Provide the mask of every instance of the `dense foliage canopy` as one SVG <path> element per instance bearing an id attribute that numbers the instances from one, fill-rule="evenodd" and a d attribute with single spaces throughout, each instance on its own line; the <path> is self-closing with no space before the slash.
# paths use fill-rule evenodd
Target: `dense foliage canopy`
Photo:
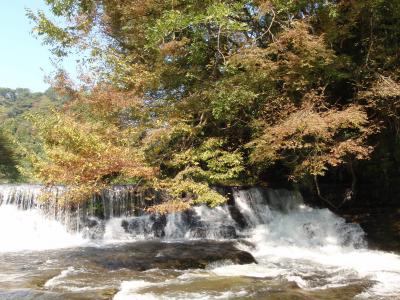
<path id="1" fill-rule="evenodd" d="M 169 190 L 170 201 L 160 206 L 159 210 L 183 209 L 191 204 L 199 202 L 217 205 L 225 199 L 211 190 L 210 186 L 263 184 L 283 178 L 302 184 L 313 182 L 318 185 L 318 178 L 343 170 L 355 178 L 356 162 L 370 159 L 396 161 L 396 151 L 388 150 L 397 147 L 399 124 L 400 1 L 396 0 L 320 0 L 306 1 L 256 0 L 219 1 L 175 0 L 166 1 L 150 0 L 46 0 L 53 14 L 47 17 L 43 12 L 29 12 L 29 16 L 36 22 L 35 30 L 53 50 L 55 55 L 64 56 L 76 49 L 85 54 L 86 72 L 81 86 L 76 86 L 61 72 L 57 79 L 57 89 L 71 99 L 67 106 L 50 117 L 37 116 L 32 118 L 44 143 L 44 152 L 34 163 L 36 172 L 42 180 L 50 184 L 63 183 L 74 186 L 75 201 L 83 199 L 90 193 L 113 183 L 140 183 Z M 371 164 L 367 167 L 387 174 L 388 165 Z"/>

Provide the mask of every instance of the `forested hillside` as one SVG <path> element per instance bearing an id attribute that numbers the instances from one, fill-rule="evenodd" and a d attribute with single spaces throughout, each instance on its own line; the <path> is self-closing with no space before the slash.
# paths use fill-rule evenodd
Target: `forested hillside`
<path id="1" fill-rule="evenodd" d="M 72 99 L 68 109 L 50 116 L 37 115 L 32 119 L 45 146 L 45 154 L 35 163 L 35 174 L 46 183 L 64 183 L 75 187 L 68 199 L 76 201 L 84 200 L 88 195 L 114 183 L 139 183 L 168 190 L 171 199 L 158 210 L 182 209 L 199 202 L 215 205 L 227 200 L 209 188 L 218 185 L 271 185 L 277 182 L 299 186 L 311 191 L 332 208 L 342 204 L 328 199 L 321 190 L 321 182 L 338 184 L 343 187 L 342 199 L 351 199 L 357 193 L 357 186 L 371 183 L 380 187 L 397 185 L 399 174 L 400 26 L 400 1 L 378 0 L 354 1 L 282 1 L 278 0 L 230 1 L 157 1 L 153 0 L 139 1 L 59 1 L 47 0 L 52 16 L 30 11 L 30 18 L 36 22 L 35 30 L 53 50 L 55 55 L 64 56 L 72 49 L 91 50 L 93 67 L 81 88 L 75 88 L 64 76 L 59 76 L 58 88 Z"/>
<path id="2" fill-rule="evenodd" d="M 31 123 L 26 119 L 29 113 L 35 113 L 48 114 L 52 108 L 59 106 L 63 102 L 55 95 L 54 91 L 50 89 L 43 93 L 38 92 L 34 93 L 28 89 L 20 88 L 14 89 L 4 88 L 0 88 L 0 182 L 19 181 L 28 181 L 33 180 L 33 175 L 29 174 L 30 170 L 30 153 L 34 151 L 40 154 L 41 148 L 33 133 Z"/>
<path id="3" fill-rule="evenodd" d="M 13 89 L 5 88 L 0 88 L 0 109 L 2 114 L 2 118 L 11 118 L 19 116 L 28 111 L 40 110 L 49 108 L 55 104 L 59 104 L 60 102 L 52 89 L 50 89 L 43 93 L 39 92 L 32 92 L 28 89 L 22 88 Z"/>

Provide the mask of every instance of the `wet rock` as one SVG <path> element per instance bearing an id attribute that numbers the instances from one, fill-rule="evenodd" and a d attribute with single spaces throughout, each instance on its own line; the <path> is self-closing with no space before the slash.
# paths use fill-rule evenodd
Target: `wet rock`
<path id="1" fill-rule="evenodd" d="M 105 226 L 104 222 L 97 218 L 93 217 L 89 218 L 84 222 L 85 226 L 82 231 L 82 235 L 84 238 L 93 239 L 91 240 L 101 239 L 103 238 L 105 231 Z"/>
<path id="2" fill-rule="evenodd" d="M 166 243 L 159 241 L 143 241 L 117 247 L 98 249 L 91 249 L 87 259 L 107 269 L 111 270 L 124 268 L 141 271 L 157 268 L 162 269 L 179 269 L 204 268 L 211 263 L 219 261 L 230 261 L 235 264 L 245 264 L 256 263 L 256 261 L 250 253 L 235 248 L 233 243 L 227 242 L 203 241 L 196 241 L 177 243 Z"/>
<path id="3" fill-rule="evenodd" d="M 133 217 L 129 219 L 121 220 L 121 226 L 125 231 L 133 236 L 140 236 L 160 238 L 164 237 L 165 233 L 164 229 L 166 225 L 167 221 L 165 215 L 143 215 L 141 216 Z"/>
<path id="4" fill-rule="evenodd" d="M 190 237 L 198 239 L 206 239 L 207 237 L 208 230 L 207 226 L 203 225 L 204 226 L 199 226 L 195 227 L 190 230 Z"/>
<path id="5" fill-rule="evenodd" d="M 237 224 L 241 229 L 246 228 L 248 225 L 244 217 L 237 207 L 233 205 L 229 205 L 228 207 L 230 214 L 232 218 Z"/>
<path id="6" fill-rule="evenodd" d="M 164 230 L 167 223 L 167 220 L 165 215 L 156 215 L 153 217 L 154 221 L 151 229 L 152 233 L 153 231 L 154 237 L 161 238 L 165 236 L 165 232 Z"/>
<path id="7" fill-rule="evenodd" d="M 230 239 L 234 239 L 238 237 L 235 227 L 230 225 L 224 225 L 220 227 L 219 232 L 220 230 L 220 234 L 223 238 Z"/>
<path id="8" fill-rule="evenodd" d="M 121 227 L 123 227 L 125 231 L 126 232 L 132 235 L 132 237 L 139 236 L 152 237 L 153 234 L 152 229 L 152 221 L 150 216 L 148 215 L 144 215 L 142 216 L 134 217 L 127 220 L 123 220 L 121 223 Z"/>
<path id="9" fill-rule="evenodd" d="M 238 237 L 235 227 L 230 225 L 222 225 L 215 228 L 209 228 L 211 227 L 204 224 L 201 225 L 196 227 L 190 230 L 190 237 L 200 239 L 208 239 L 206 238 L 213 239 L 234 239 Z"/>
<path id="10" fill-rule="evenodd" d="M 200 218 L 192 208 L 181 213 L 182 215 L 182 221 L 186 224 L 188 224 L 188 227 L 192 229 L 193 228 L 195 228 L 203 226 L 203 222 L 200 219 Z"/>
<path id="11" fill-rule="evenodd" d="M 126 232 L 130 232 L 128 231 L 129 227 L 129 222 L 126 220 L 122 220 L 121 222 L 121 226 L 125 231 Z"/>
<path id="12" fill-rule="evenodd" d="M 101 221 L 95 218 L 92 218 L 88 219 L 85 223 L 85 224 L 88 228 L 92 228 L 99 225 L 101 222 Z"/>

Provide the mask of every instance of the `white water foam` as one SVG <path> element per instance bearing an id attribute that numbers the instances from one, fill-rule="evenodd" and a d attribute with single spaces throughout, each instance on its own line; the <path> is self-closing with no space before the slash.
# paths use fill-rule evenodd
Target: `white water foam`
<path id="1" fill-rule="evenodd" d="M 378 282 L 358 297 L 375 299 L 380 296 L 386 299 L 400 299 L 400 255 L 379 251 L 368 250 L 365 246 L 363 237 L 364 233 L 358 225 L 345 223 L 343 219 L 335 215 L 326 209 L 312 209 L 302 205 L 287 214 L 272 210 L 271 218 L 267 224 L 258 224 L 252 231 L 252 235 L 249 241 L 256 246 L 255 249 L 248 249 L 255 257 L 259 263 L 251 265 L 228 265 L 213 269 L 213 273 L 220 276 L 245 276 L 266 278 L 279 276 L 295 282 L 303 289 L 322 289 L 347 285 L 352 280 L 359 279 L 365 279 Z M 308 278 L 317 278 L 324 274 L 324 284 L 315 279 L 304 279 Z"/>
<path id="2" fill-rule="evenodd" d="M 75 273 L 77 271 L 74 269 L 75 268 L 71 266 L 64 270 L 58 275 L 48 280 L 44 285 L 45 288 L 51 289 L 63 282 L 63 279 L 70 275 Z"/>
<path id="3" fill-rule="evenodd" d="M 157 287 L 157 288 L 169 285 L 170 284 L 177 284 L 182 283 L 177 280 L 168 280 L 164 282 L 156 283 L 149 282 L 141 280 L 134 280 L 132 281 L 126 281 L 122 282 L 119 292 L 114 296 L 113 300 L 157 300 L 161 299 L 166 300 L 185 300 L 190 299 L 197 300 L 207 300 L 222 299 L 220 300 L 230 299 L 238 297 L 243 297 L 247 295 L 247 291 L 241 291 L 237 292 L 227 291 L 209 293 L 205 292 L 169 292 L 165 293 L 161 296 L 150 292 L 145 292 L 146 288 Z"/>
<path id="4" fill-rule="evenodd" d="M 303 289 L 310 290 L 324 289 L 347 286 L 351 282 L 371 282 L 372 286 L 356 297 L 360 299 L 400 299 L 400 256 L 387 252 L 367 250 L 364 238 L 364 233 L 359 225 L 346 223 L 345 220 L 335 215 L 327 209 L 313 209 L 302 204 L 297 195 L 282 196 L 278 193 L 269 193 L 267 203 L 261 193 L 252 189 L 247 191 L 240 191 L 235 196 L 237 206 L 251 228 L 246 233 L 250 234 L 248 241 L 256 247 L 240 246 L 253 254 L 257 260 L 259 264 L 239 265 L 230 264 L 210 266 L 206 274 L 201 276 L 244 277 L 266 278 L 270 279 L 279 278 L 295 283 Z M 117 299 L 153 299 L 158 297 L 150 293 L 146 293 L 145 288 L 150 288 L 158 284 L 141 282 L 139 288 L 135 280 L 122 285 Z M 201 222 L 211 225 L 220 224 L 231 224 L 231 218 L 226 216 L 226 208 L 221 208 L 218 215 L 206 207 L 199 207 L 195 210 L 200 218 Z M 183 292 L 178 295 L 164 295 L 157 299 L 196 299 L 200 295 L 204 300 L 211 296 L 203 293 L 189 295 Z M 168 220 L 172 228 L 182 236 L 185 226 L 179 216 L 174 215 Z M 223 294 L 213 295 L 212 299 L 224 298 Z M 178 281 L 185 279 L 181 275 Z M 165 282 L 161 285 L 172 283 Z"/>
<path id="5" fill-rule="evenodd" d="M 120 291 L 115 295 L 113 299 L 116 300 L 128 300 L 135 299 L 139 300 L 143 299 L 144 300 L 148 300 L 157 299 L 154 295 L 150 294 L 138 294 L 138 290 L 139 291 L 144 288 L 149 287 L 154 285 L 154 284 L 146 281 L 140 280 L 135 280 L 133 281 L 125 281 L 121 283 Z"/>
<path id="6" fill-rule="evenodd" d="M 37 209 L 25 210 L 21 210 L 12 205 L 0 205 L 0 252 L 5 252 L 29 250 L 41 250 L 62 248 L 75 247 L 87 243 L 79 234 L 69 233 L 63 224 L 53 219 L 48 218 L 42 214 L 42 212 Z"/>
<path id="7" fill-rule="evenodd" d="M 105 227 L 105 232 L 103 238 L 103 243 L 107 244 L 120 243 L 121 243 L 138 240 L 131 235 L 127 232 L 124 229 L 121 225 L 122 221 L 126 220 L 123 218 L 113 218 L 109 220 L 108 220 Z"/>

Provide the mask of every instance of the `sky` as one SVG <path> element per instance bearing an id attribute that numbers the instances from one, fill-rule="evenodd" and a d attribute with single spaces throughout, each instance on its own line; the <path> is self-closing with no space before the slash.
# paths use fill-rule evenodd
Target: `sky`
<path id="1" fill-rule="evenodd" d="M 50 75 L 54 68 L 51 62 L 51 53 L 47 47 L 31 33 L 33 25 L 31 21 L 27 18 L 25 8 L 29 8 L 36 12 L 39 9 L 46 11 L 46 6 L 43 0 L 0 0 L 0 87 L 17 88 L 17 87 L 28 88 L 35 92 L 45 91 L 49 86 L 44 80 L 46 75 Z M 73 74 L 76 70 L 73 58 L 63 63 L 65 69 Z"/>

